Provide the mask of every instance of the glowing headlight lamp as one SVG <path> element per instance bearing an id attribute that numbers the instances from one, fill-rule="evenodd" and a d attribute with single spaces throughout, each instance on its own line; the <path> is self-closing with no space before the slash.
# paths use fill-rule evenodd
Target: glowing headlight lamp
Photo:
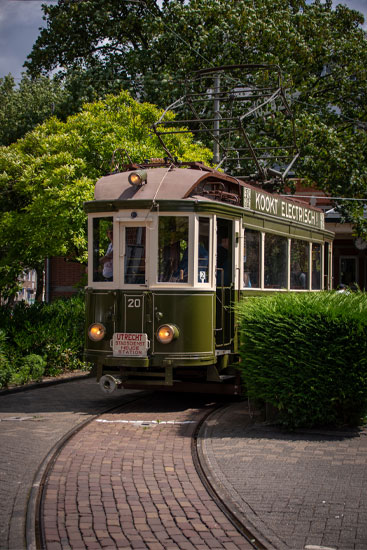
<path id="1" fill-rule="evenodd" d="M 140 170 L 133 172 L 128 176 L 128 180 L 131 185 L 136 186 L 140 186 L 147 183 L 147 174 L 146 170 Z"/>
<path id="2" fill-rule="evenodd" d="M 158 341 L 162 344 L 168 344 L 174 340 L 174 339 L 178 338 L 179 334 L 178 328 L 174 325 L 166 324 L 159 327 L 156 333 L 156 337 Z"/>
<path id="3" fill-rule="evenodd" d="M 99 323 L 94 323 L 89 327 L 88 332 L 88 334 L 89 338 L 93 341 L 98 341 L 102 340 L 106 333 L 106 329 L 103 324 Z"/>

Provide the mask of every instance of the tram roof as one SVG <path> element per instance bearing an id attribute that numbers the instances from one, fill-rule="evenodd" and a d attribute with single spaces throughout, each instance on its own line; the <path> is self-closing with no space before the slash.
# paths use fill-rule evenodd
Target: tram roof
<path id="1" fill-rule="evenodd" d="M 150 167 L 146 169 L 147 175 L 147 179 L 146 184 L 138 186 L 131 185 L 129 182 L 129 176 L 138 170 L 132 170 L 111 174 L 103 177 L 97 181 L 95 188 L 95 200 L 126 200 L 130 199 L 139 200 L 177 200 L 188 198 L 199 185 L 207 182 L 229 184 L 238 188 L 245 185 L 240 180 L 196 163 L 194 167 L 187 167 L 183 168 L 175 166 L 171 167 Z"/>
<path id="2" fill-rule="evenodd" d="M 111 174 L 103 177 L 97 181 L 95 188 L 95 200 L 94 205 L 99 202 L 137 200 L 146 202 L 187 200 L 192 201 L 203 200 L 219 204 L 225 204 L 242 207 L 244 210 L 280 219 L 288 223 L 296 223 L 324 231 L 324 215 L 322 210 L 296 198 L 286 197 L 269 193 L 262 189 L 244 182 L 236 178 L 214 170 L 200 163 L 186 163 L 185 167 L 174 165 L 158 165 L 130 165 L 125 171 Z M 143 184 L 137 185 L 129 183 L 129 176 L 143 170 L 147 173 Z M 86 209 L 90 211 L 88 207 L 92 203 L 86 203 Z"/>

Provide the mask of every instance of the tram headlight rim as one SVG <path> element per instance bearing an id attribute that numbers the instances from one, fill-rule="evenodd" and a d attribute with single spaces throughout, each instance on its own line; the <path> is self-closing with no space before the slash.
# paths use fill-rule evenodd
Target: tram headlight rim
<path id="1" fill-rule="evenodd" d="M 95 322 L 90 325 L 88 329 L 88 335 L 89 339 L 95 342 L 97 342 L 102 341 L 106 334 L 106 328 L 103 324 L 99 322 Z M 96 332 L 94 334 L 94 330 L 95 328 Z"/>
<path id="2" fill-rule="evenodd" d="M 179 331 L 177 327 L 173 324 L 167 323 L 164 324 L 159 326 L 156 332 L 156 338 L 159 343 L 164 344 L 168 344 L 172 342 L 173 340 L 177 339 L 179 335 Z"/>
<path id="3" fill-rule="evenodd" d="M 136 170 L 132 172 L 131 172 L 128 177 L 128 182 L 133 186 L 139 187 L 147 183 L 147 171 L 145 170 Z"/>

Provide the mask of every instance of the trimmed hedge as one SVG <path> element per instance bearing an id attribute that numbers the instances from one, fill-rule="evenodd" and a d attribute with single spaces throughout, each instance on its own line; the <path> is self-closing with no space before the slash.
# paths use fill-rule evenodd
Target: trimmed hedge
<path id="1" fill-rule="evenodd" d="M 43 303 L 37 303 L 29 305 L 24 302 L 16 303 L 13 308 L 5 307 L 0 307 L 0 387 L 5 387 L 10 384 L 22 384 L 31 380 L 39 380 L 43 375 L 50 376 L 56 375 L 66 371 L 90 368 L 83 360 L 85 310 L 84 295 L 82 294 L 68 299 L 59 299 L 49 304 Z"/>
<path id="2" fill-rule="evenodd" d="M 241 339 L 240 348 L 241 359 L 240 370 L 249 397 L 271 404 L 279 411 L 279 421 L 290 427 L 330 425 L 358 425 L 367 413 L 367 294 L 362 292 L 352 293 L 320 292 L 316 293 L 282 293 L 266 297 L 262 296 L 245 299 L 238 307 Z"/>

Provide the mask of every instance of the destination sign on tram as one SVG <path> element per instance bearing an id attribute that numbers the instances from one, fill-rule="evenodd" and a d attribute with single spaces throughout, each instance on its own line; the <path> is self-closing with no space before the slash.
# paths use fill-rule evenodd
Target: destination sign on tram
<path id="1" fill-rule="evenodd" d="M 119 332 L 114 334 L 111 343 L 113 350 L 113 356 L 129 356 L 131 357 L 136 356 L 141 357 L 147 355 L 147 350 L 149 349 L 150 345 L 147 334 L 143 333 L 125 333 Z"/>
<path id="2" fill-rule="evenodd" d="M 284 200 L 279 196 L 275 196 L 271 194 L 244 187 L 243 198 L 243 204 L 244 208 L 250 209 L 292 222 L 294 221 L 304 225 L 316 227 L 323 230 L 324 228 L 324 213 L 318 210 L 299 203 Z M 296 195 L 294 198 L 297 199 Z"/>

